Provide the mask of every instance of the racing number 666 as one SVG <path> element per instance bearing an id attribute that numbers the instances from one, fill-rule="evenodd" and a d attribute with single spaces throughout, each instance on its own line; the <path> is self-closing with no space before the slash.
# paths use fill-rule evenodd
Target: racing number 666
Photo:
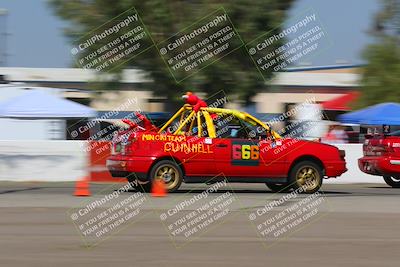
<path id="1" fill-rule="evenodd" d="M 235 160 L 258 160 L 259 158 L 259 147 L 256 145 L 242 144 L 244 145 L 239 144 L 235 144 L 233 145 L 232 146 L 232 158 Z"/>

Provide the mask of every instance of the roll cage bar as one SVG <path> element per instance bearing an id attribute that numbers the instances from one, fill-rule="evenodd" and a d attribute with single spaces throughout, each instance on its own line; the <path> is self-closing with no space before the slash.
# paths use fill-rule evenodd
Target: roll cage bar
<path id="1" fill-rule="evenodd" d="M 236 110 L 219 108 L 206 107 L 202 107 L 196 112 L 191 105 L 186 104 L 178 110 L 159 130 L 158 133 L 162 133 L 180 116 L 179 122 L 177 127 L 172 134 L 177 135 L 182 134 L 182 131 L 185 126 L 189 126 L 188 131 L 192 131 L 195 126 L 196 121 L 197 123 L 197 136 L 202 138 L 203 128 L 203 124 L 207 129 L 208 133 L 208 137 L 212 138 L 216 138 L 216 133 L 212 115 L 214 114 L 219 115 L 232 115 L 237 118 L 247 122 L 253 125 L 258 125 L 260 126 L 275 139 L 281 138 L 281 136 L 270 128 L 270 127 L 251 115 L 245 112 L 241 112 Z M 206 124 L 202 123 L 202 115 Z M 185 117 L 185 114 L 188 112 L 190 113 Z"/>

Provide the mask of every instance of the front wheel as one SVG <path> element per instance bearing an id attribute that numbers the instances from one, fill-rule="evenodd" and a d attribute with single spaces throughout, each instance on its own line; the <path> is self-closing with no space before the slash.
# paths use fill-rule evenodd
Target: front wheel
<path id="1" fill-rule="evenodd" d="M 156 179 L 163 179 L 165 184 L 166 190 L 169 192 L 173 192 L 177 191 L 181 184 L 183 180 L 183 174 L 181 168 L 174 162 L 170 160 L 160 160 L 162 161 L 156 163 L 152 168 L 150 172 L 150 181 L 154 181 Z"/>
<path id="2" fill-rule="evenodd" d="M 294 166 L 290 171 L 289 180 L 291 185 L 294 190 L 301 188 L 303 188 L 303 193 L 311 194 L 317 192 L 320 188 L 322 184 L 323 176 L 323 172 L 321 167 L 317 164 L 311 161 L 301 161 Z"/>
<path id="3" fill-rule="evenodd" d="M 399 178 L 390 176 L 383 176 L 384 180 L 386 183 L 388 185 L 394 188 L 400 188 L 400 176 Z"/>

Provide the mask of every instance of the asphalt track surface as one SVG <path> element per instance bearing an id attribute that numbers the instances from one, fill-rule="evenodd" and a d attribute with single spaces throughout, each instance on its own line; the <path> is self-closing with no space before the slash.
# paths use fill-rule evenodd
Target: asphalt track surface
<path id="1" fill-rule="evenodd" d="M 184 185 L 179 193 L 171 194 L 164 198 L 152 198 L 145 193 L 146 201 L 141 208 L 142 219 L 129 223 L 120 231 L 113 233 L 106 239 L 99 238 L 99 243 L 88 247 L 70 217 L 71 208 L 81 207 L 112 192 L 122 185 L 98 184 L 91 184 L 93 196 L 84 198 L 72 197 L 74 183 L 0 182 L 0 266 L 200 266 L 372 266 L 399 266 L 400 233 L 399 229 L 400 221 L 399 189 L 393 189 L 381 184 L 324 185 L 318 212 L 315 220 L 305 221 L 294 227 L 295 231 L 276 237 L 262 238 L 257 231 L 257 227 L 250 222 L 249 216 L 272 201 L 282 199 L 286 194 L 274 194 L 261 184 L 233 184 L 209 195 L 209 200 L 216 199 L 224 194 L 234 196 L 236 201 L 230 205 L 230 214 L 220 224 L 206 227 L 210 228 L 198 235 L 186 238 L 181 236 L 173 238 L 159 216 L 185 199 L 190 199 L 209 188 L 205 185 Z M 307 198 L 303 195 L 279 207 L 276 214 L 292 203 Z M 190 205 L 182 210 L 180 215 L 188 214 L 196 208 Z M 133 191 L 120 193 L 125 200 L 136 193 Z M 270 212 L 269 218 L 275 216 Z M 101 208 L 106 209 L 108 204 Z"/>

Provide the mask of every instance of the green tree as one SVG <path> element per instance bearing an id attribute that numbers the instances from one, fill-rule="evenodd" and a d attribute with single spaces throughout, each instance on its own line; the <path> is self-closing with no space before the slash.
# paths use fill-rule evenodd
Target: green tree
<path id="1" fill-rule="evenodd" d="M 57 15 L 69 22 L 69 26 L 65 31 L 66 35 L 71 38 L 72 42 L 103 23 L 134 6 L 156 43 L 163 41 L 199 19 L 223 6 L 243 40 L 250 41 L 262 34 L 269 31 L 278 33 L 280 25 L 284 22 L 287 11 L 294 0 L 255 0 L 251 1 L 239 0 L 221 4 L 221 1 L 201 0 L 192 1 L 172 0 L 167 1 L 155 0 L 138 1 L 132 0 L 91 0 L 87 1 L 79 0 L 50 0 L 50 3 Z M 131 60 L 116 70 L 116 74 L 123 68 L 129 67 L 144 70 L 154 82 L 148 85 L 158 95 L 165 96 L 171 101 L 177 101 L 179 96 L 184 92 L 190 90 L 201 91 L 210 95 L 223 89 L 228 94 L 236 94 L 247 104 L 258 91 L 265 89 L 265 84 L 244 47 L 243 47 L 204 69 L 180 83 L 176 83 L 156 50 L 150 49 L 141 55 Z M 270 49 L 274 49 L 281 45 L 281 42 L 275 42 Z M 266 74 L 267 78 L 272 77 L 272 72 Z M 118 87 L 114 80 L 113 87 Z"/>
<path id="2" fill-rule="evenodd" d="M 384 0 L 382 10 L 376 15 L 373 28 L 371 34 L 375 37 L 377 42 L 368 46 L 364 51 L 363 56 L 367 61 L 367 65 L 363 71 L 361 83 L 361 96 L 356 106 L 359 108 L 384 102 L 400 102 L 400 15 L 400 1 L 396 0 Z"/>

